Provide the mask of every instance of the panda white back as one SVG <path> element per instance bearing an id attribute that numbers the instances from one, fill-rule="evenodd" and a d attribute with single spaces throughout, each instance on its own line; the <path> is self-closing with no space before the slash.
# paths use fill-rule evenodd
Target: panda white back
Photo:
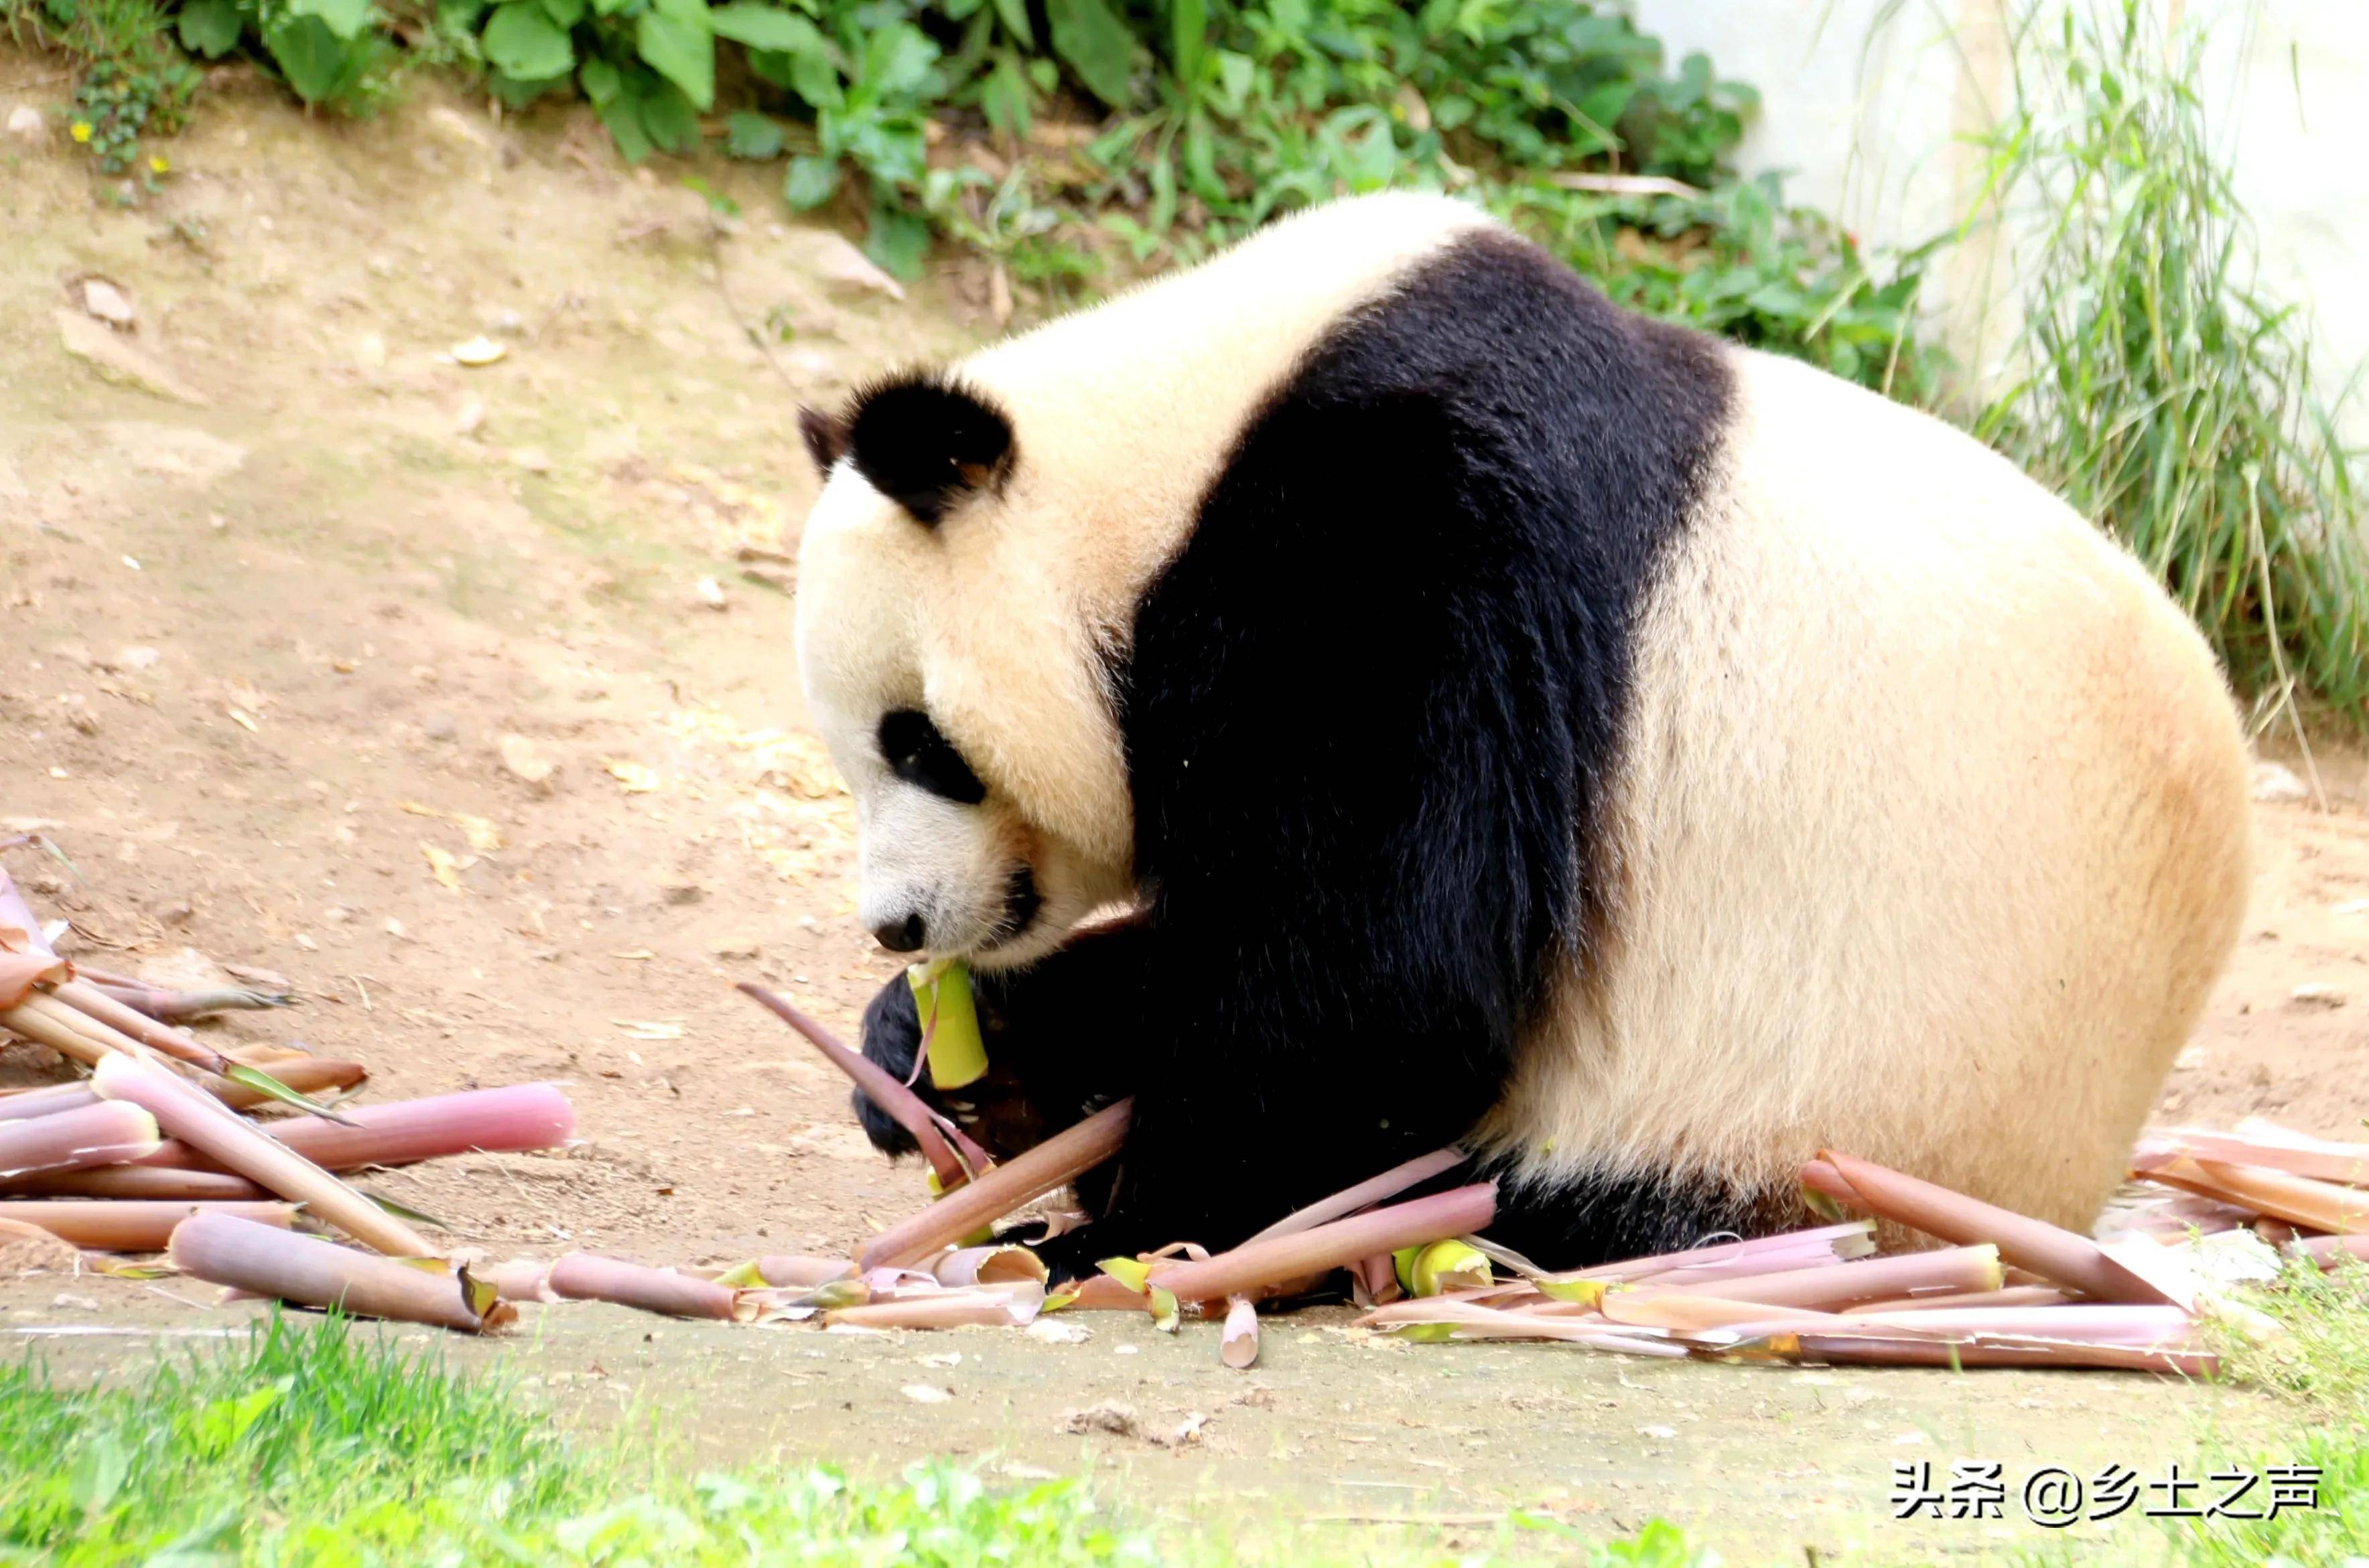
<path id="1" fill-rule="evenodd" d="M 1497 1235 L 1549 1263 L 1582 1262 L 1792 1219 L 1799 1162 L 1825 1142 L 2075 1224 L 2093 1214 L 2234 936 L 2246 887 L 2243 754 L 2228 698 L 2192 629 L 2123 554 L 2001 460 L 1948 427 L 1806 368 L 1623 315 L 1539 252 L 1454 202 L 1394 196 L 1317 208 L 1215 259 L 997 347 L 946 372 L 893 379 L 808 430 L 830 477 L 801 550 L 800 658 L 810 698 L 864 817 L 865 916 L 887 943 L 970 956 L 998 1056 L 1027 1087 L 1021 1129 L 1053 1127 L 1124 1093 L 1139 1105 L 1127 1155 L 1084 1196 L 1103 1218 L 1070 1247 L 1083 1259 L 1186 1239 L 1221 1246 L 1305 1199 L 1458 1137 L 1506 1180 Z M 867 1050 L 902 1069 L 914 1046 L 910 998 L 891 986 L 867 1016 Z M 1132 921 L 1074 937 L 1089 910 L 1131 898 Z"/>

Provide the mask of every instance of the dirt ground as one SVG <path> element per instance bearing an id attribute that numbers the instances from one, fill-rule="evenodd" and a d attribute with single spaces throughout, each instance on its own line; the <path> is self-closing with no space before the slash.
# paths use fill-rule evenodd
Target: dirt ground
<path id="1" fill-rule="evenodd" d="M 379 1190 L 451 1221 L 467 1242 L 510 1253 L 586 1248 L 689 1265 L 772 1251 L 834 1250 L 915 1205 L 919 1177 L 875 1158 L 848 1124 L 842 1084 L 730 983 L 761 979 L 843 1029 L 892 967 L 852 922 L 852 811 L 802 714 L 792 658 L 789 549 L 814 489 L 793 415 L 893 361 L 956 350 L 994 331 L 981 280 L 955 266 L 901 298 L 833 231 L 788 223 L 765 171 L 704 164 L 695 172 L 741 213 L 721 220 L 674 164 L 629 171 L 585 116 L 552 108 L 509 125 L 425 86 L 378 121 L 303 117 L 264 86 L 233 77 L 212 92 L 159 192 L 121 205 L 58 129 L 0 147 L 0 834 L 38 830 L 66 850 L 73 870 L 26 848 L 6 862 L 44 911 L 72 919 L 68 952 L 166 976 L 223 961 L 280 972 L 303 1005 L 214 1025 L 224 1039 L 286 1039 L 368 1062 L 378 1098 L 552 1077 L 571 1085 L 584 1141 L 566 1155 L 464 1159 L 383 1177 Z M 2328 805 L 2263 804 L 2255 900 L 2241 951 L 2164 1100 L 2169 1118 L 2220 1123 L 2257 1111 L 2317 1133 L 2354 1132 L 2369 1104 L 2369 836 L 2360 755 L 2320 750 Z M 1489 1349 L 1419 1361 L 1348 1350 L 1322 1326 L 1277 1328 L 1276 1411 L 1217 1425 L 1250 1428 L 1235 1458 L 1269 1468 L 1311 1446 L 1332 1491 L 1399 1436 L 1357 1436 L 1329 1410 L 1370 1409 L 1372 1368 L 1438 1368 L 1409 1402 L 1541 1399 L 1635 1460 L 1634 1484 L 1738 1461 L 1761 1477 L 1791 1462 L 1749 1452 L 1780 1428 L 1912 1387 L 1940 1430 L 1975 1402 L 1947 1378 L 1748 1377 Z M 1649 1463 L 1627 1404 L 1608 1430 L 1588 1412 L 1596 1387 L 1714 1389 L 1732 1380 L 1720 1446 Z M 1986 1403 L 2113 1407 L 2075 1425 L 2163 1439 L 2151 1383 L 1987 1380 Z M 548 1331 L 543 1358 L 602 1362 L 708 1354 L 706 1336 L 608 1319 Z M 799 1399 L 828 1404 L 843 1341 L 767 1339 Z M 1414 1480 L 1468 1489 L 1459 1469 L 1519 1448 L 1503 1410 L 1461 1417 L 1475 1436 Z M 1055 1382 L 1139 1331 L 1096 1326 L 1103 1350 L 1017 1344 L 1006 1377 Z M 52 63 L 0 49 L 0 114 L 64 96 Z M 120 331 L 89 315 L 88 280 L 111 283 L 133 318 Z M 43 1052 L 0 1052 L 0 1083 L 52 1076 Z M 1320 1436 L 1288 1415 L 1294 1379 L 1329 1417 Z M 1065 1387 L 1013 1392 L 1028 1408 L 1092 1402 Z M 471 368 L 452 349 L 483 337 L 502 358 Z M 1036 1413 L 1017 1451 L 1049 1459 Z"/>

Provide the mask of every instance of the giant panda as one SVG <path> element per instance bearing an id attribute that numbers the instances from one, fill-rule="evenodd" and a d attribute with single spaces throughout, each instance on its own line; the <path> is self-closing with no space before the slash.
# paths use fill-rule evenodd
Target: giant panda
<path id="1" fill-rule="evenodd" d="M 2134 561 L 2001 457 L 1940 422 L 1807 366 L 1625 313 L 1517 234 L 1451 198 L 1390 194 L 1334 200 L 1279 222 L 1207 260 L 943 366 L 892 375 L 801 421 L 824 482 L 799 544 L 795 649 L 808 710 L 851 786 L 860 831 L 860 918 L 887 950 L 967 958 L 995 1060 L 1049 1128 L 1132 1094 L 1123 1152 L 1080 1189 L 1092 1220 L 1047 1247 L 1058 1272 L 1184 1240 L 1223 1248 L 1310 1199 L 1452 1142 L 1501 1187 L 1494 1239 L 1550 1266 L 1572 1266 L 1794 1223 L 1802 1161 L 1831 1145 L 2066 1226 L 2090 1224 L 2237 935 L 2249 877 L 2247 762 L 2232 697 L 2200 636 Z M 918 1032 L 900 978 L 866 1012 L 864 1051 L 903 1074 Z M 858 1097 L 876 1143 L 896 1151 L 903 1134 Z"/>

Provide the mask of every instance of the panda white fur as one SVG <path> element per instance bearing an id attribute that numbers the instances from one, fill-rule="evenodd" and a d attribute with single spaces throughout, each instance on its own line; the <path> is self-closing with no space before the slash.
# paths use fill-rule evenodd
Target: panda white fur
<path id="1" fill-rule="evenodd" d="M 1394 194 L 1338 201 L 1281 222 L 1212 259 L 937 370 L 890 378 L 804 425 L 827 482 L 801 544 L 797 647 L 809 708 L 853 788 L 861 829 L 862 917 L 888 947 L 967 956 L 998 1060 L 1052 1123 L 1134 1094 L 1127 1148 L 1082 1195 L 1101 1218 L 1060 1245 L 1080 1260 L 1188 1239 L 1222 1247 L 1305 1201 L 1455 1139 L 1503 1180 L 1497 1239 L 1560 1266 L 1794 1220 L 1801 1161 L 1828 1144 L 2073 1227 L 2091 1221 L 2236 936 L 2249 880 L 2244 753 L 2230 699 L 2201 638 L 2132 559 L 2001 458 L 1941 423 L 1807 367 L 1622 314 L 1545 254 L 1459 202 Z M 898 981 L 869 1010 L 865 1049 L 903 1070 L 915 1044 L 910 997 Z M 859 1101 L 885 1147 L 900 1135 Z"/>

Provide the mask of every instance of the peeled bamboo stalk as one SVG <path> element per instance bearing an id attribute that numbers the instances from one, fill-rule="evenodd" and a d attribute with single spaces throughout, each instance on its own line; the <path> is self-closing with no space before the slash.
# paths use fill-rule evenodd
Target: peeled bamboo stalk
<path id="1" fill-rule="evenodd" d="M 1180 1301 L 1217 1301 L 1279 1280 L 1350 1265 L 1362 1259 L 1487 1228 L 1494 1217 L 1496 1185 L 1488 1181 L 1332 1221 L 1298 1232 L 1249 1242 L 1207 1260 L 1162 1263 L 1150 1269 L 1150 1283 L 1173 1293 Z"/>
<path id="2" fill-rule="evenodd" d="M 113 1056 L 99 1064 L 93 1079 L 102 1098 L 129 1100 L 150 1110 L 167 1131 L 283 1197 L 303 1203 L 313 1216 L 336 1226 L 379 1251 L 395 1257 L 434 1256 L 438 1252 L 402 1220 L 162 1067 L 123 1056 Z"/>
<path id="3" fill-rule="evenodd" d="M 1411 1187 L 1455 1168 L 1469 1158 L 1462 1150 L 1451 1146 L 1419 1157 L 1291 1213 L 1251 1236 L 1250 1242 L 1297 1232 L 1345 1217 L 1393 1197 Z"/>
<path id="4" fill-rule="evenodd" d="M 1070 1127 L 944 1196 L 871 1240 L 858 1259 L 864 1268 L 915 1264 L 1067 1183 L 1116 1154 L 1123 1142 L 1132 1101 L 1121 1101 Z"/>
<path id="5" fill-rule="evenodd" d="M 40 1173 L 0 1183 L 0 1190 L 14 1196 L 174 1201 L 251 1201 L 270 1199 L 272 1193 L 244 1177 L 216 1172 L 161 1170 L 132 1164 L 97 1167 L 79 1171 Z"/>
<path id="6" fill-rule="evenodd" d="M 396 1166 L 469 1152 L 517 1152 L 558 1147 L 574 1136 L 574 1113 L 565 1093 L 553 1084 L 532 1083 L 342 1109 L 344 1124 L 307 1117 L 274 1122 L 263 1130 L 326 1171 L 346 1172 L 371 1166 Z M 220 1163 L 187 1142 L 169 1142 L 140 1162 L 155 1168 L 213 1169 Z"/>
<path id="7" fill-rule="evenodd" d="M 275 1202 L 195 1203 L 157 1201 L 68 1200 L 28 1201 L 0 1200 L 0 1219 L 33 1225 L 78 1246 L 114 1252 L 152 1252 L 165 1249 L 175 1227 L 197 1213 L 217 1213 L 286 1230 L 292 1223 L 296 1206 Z"/>
<path id="8" fill-rule="evenodd" d="M 671 1316 L 723 1322 L 750 1321 L 755 1310 L 742 1301 L 742 1293 L 715 1282 L 692 1276 L 578 1252 L 553 1262 L 545 1275 L 545 1288 L 562 1299 L 601 1301 Z"/>
<path id="9" fill-rule="evenodd" d="M 485 1332 L 510 1321 L 515 1310 L 499 1300 L 489 1284 L 471 1278 L 464 1270 L 440 1258 L 435 1268 L 423 1268 L 222 1213 L 202 1213 L 182 1221 L 172 1233 L 167 1255 L 174 1265 L 189 1275 L 245 1292 L 320 1309 L 340 1308 L 352 1314 L 433 1324 L 467 1332 Z"/>
<path id="10" fill-rule="evenodd" d="M 911 1134 L 947 1192 L 986 1171 L 993 1162 L 988 1153 L 954 1124 L 932 1112 L 914 1092 L 879 1066 L 842 1044 L 823 1026 L 779 995 L 750 981 L 738 987 L 786 1023 Z"/>
<path id="11" fill-rule="evenodd" d="M 1819 1157 L 1848 1185 L 1862 1205 L 1881 1216 L 1956 1244 L 1994 1243 L 2003 1260 L 2101 1301 L 2155 1303 L 2164 1299 L 2162 1292 L 2109 1256 L 2095 1242 L 2054 1226 L 1838 1151 L 1822 1150 Z"/>
<path id="12" fill-rule="evenodd" d="M 13 1177 L 43 1171 L 71 1171 L 125 1162 L 154 1150 L 159 1142 L 156 1120 L 145 1110 L 136 1105 L 101 1104 L 23 1121 L 0 1123 L 0 1176 Z"/>

